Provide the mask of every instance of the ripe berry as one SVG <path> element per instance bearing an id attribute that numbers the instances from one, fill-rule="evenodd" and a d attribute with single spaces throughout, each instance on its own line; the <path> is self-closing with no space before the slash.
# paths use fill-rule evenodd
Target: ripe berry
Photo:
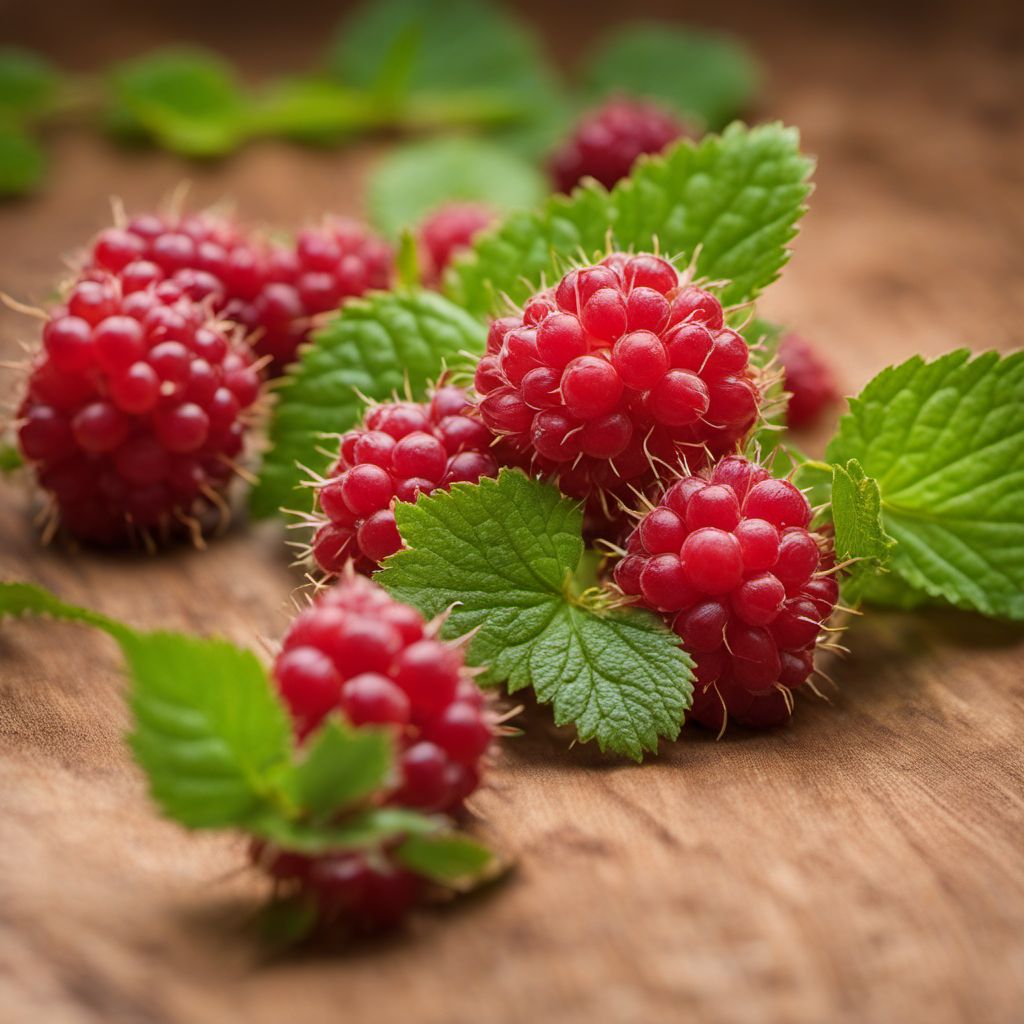
<path id="1" fill-rule="evenodd" d="M 350 560 L 360 571 L 370 571 L 402 546 L 393 510 L 396 501 L 408 502 L 457 482 L 475 482 L 483 476 L 495 476 L 498 469 L 491 432 L 471 412 L 464 391 L 447 385 L 438 389 L 428 403 L 395 402 L 379 404 L 368 411 L 363 427 L 347 433 L 340 444 L 339 457 L 327 481 L 318 488 L 318 506 L 324 517 L 312 542 L 312 555 L 323 572 L 336 575 Z"/>
<path id="2" fill-rule="evenodd" d="M 181 216 L 145 214 L 132 219 L 123 227 L 105 228 L 93 242 L 84 268 L 88 277 L 117 274 L 126 295 L 171 280 L 190 300 L 206 302 L 213 312 L 241 323 L 252 335 L 256 353 L 271 357 L 273 374 L 280 373 L 294 358 L 297 346 L 308 338 L 315 315 L 336 309 L 345 299 L 391 285 L 393 256 L 390 247 L 353 221 L 329 218 L 318 228 L 301 231 L 293 247 L 249 236 L 228 218 L 205 213 Z M 77 297 L 69 311 L 95 325 L 95 295 L 86 291 Z"/>
<path id="3" fill-rule="evenodd" d="M 745 725 L 759 727 L 782 723 L 790 716 L 792 703 L 789 692 L 800 688 L 812 674 L 814 649 L 839 597 L 838 585 L 830 573 L 832 558 L 827 538 L 807 529 L 812 513 L 806 498 L 788 481 L 773 479 L 765 469 L 737 455 L 724 458 L 708 473 L 681 478 L 663 494 L 660 504 L 643 517 L 627 543 L 628 554 L 617 565 L 613 576 L 621 592 L 662 614 L 697 663 L 692 719 L 711 728 L 721 728 L 728 716 Z"/>
<path id="4" fill-rule="evenodd" d="M 551 157 L 549 167 L 557 191 L 568 192 L 585 177 L 592 177 L 607 188 L 628 175 L 636 159 L 643 154 L 658 154 L 670 144 L 688 133 L 688 126 L 663 107 L 650 101 L 625 98 L 612 98 L 602 106 L 587 113 L 577 125 L 573 133 Z"/>
<path id="5" fill-rule="evenodd" d="M 257 398 L 260 383 L 247 346 L 208 321 L 208 310 L 187 297 L 177 285 L 165 282 L 126 295 L 121 278 L 94 270 L 91 279 L 74 284 L 64 305 L 54 310 L 43 331 L 43 347 L 35 358 L 20 409 L 20 445 L 67 531 L 82 540 L 113 545 L 140 537 L 148 542 L 186 525 L 194 532 L 226 507 L 223 498 L 247 429 L 243 413 Z M 116 235 L 103 251 L 115 263 L 117 246 L 132 247 Z"/>
<path id="6" fill-rule="evenodd" d="M 456 255 L 470 247 L 478 234 L 494 223 L 495 215 L 491 209 L 481 204 L 465 202 L 452 202 L 441 207 L 425 219 L 419 229 L 418 238 L 423 280 L 428 285 L 435 287 L 439 285 L 444 272 Z"/>
<path id="7" fill-rule="evenodd" d="M 668 262 L 651 254 L 613 254 L 597 265 L 571 270 L 553 289 L 534 297 L 516 318 L 504 317 L 491 324 L 486 354 L 477 366 L 475 381 L 481 418 L 494 433 L 506 438 L 506 447 L 537 471 L 555 477 L 565 494 L 592 499 L 589 512 L 610 515 L 615 498 L 628 499 L 634 491 L 649 491 L 668 467 L 698 469 L 710 458 L 731 452 L 756 421 L 760 398 L 742 338 L 724 326 L 723 308 L 714 296 L 687 283 Z"/>
<path id="8" fill-rule="evenodd" d="M 787 425 L 794 428 L 804 427 L 813 423 L 827 407 L 838 400 L 839 394 L 835 379 L 831 368 L 811 343 L 800 336 L 791 333 L 783 336 L 779 346 L 778 355 L 784 372 L 784 387 L 790 394 L 786 415 Z"/>
<path id="9" fill-rule="evenodd" d="M 436 627 L 426 624 L 416 610 L 392 600 L 379 586 L 352 574 L 327 591 L 295 620 L 285 636 L 272 675 L 289 709 L 298 741 L 302 742 L 331 714 L 338 714 L 353 727 L 389 728 L 395 744 L 396 775 L 370 802 L 413 808 L 422 812 L 455 814 L 476 786 L 495 731 L 480 690 L 466 674 L 459 649 L 437 640 Z M 294 886 L 314 900 L 322 924 L 342 921 L 356 930 L 396 925 L 419 897 L 424 880 L 394 864 L 388 846 L 362 852 L 306 856 L 258 843 L 252 849 L 253 860 L 279 881 Z"/>

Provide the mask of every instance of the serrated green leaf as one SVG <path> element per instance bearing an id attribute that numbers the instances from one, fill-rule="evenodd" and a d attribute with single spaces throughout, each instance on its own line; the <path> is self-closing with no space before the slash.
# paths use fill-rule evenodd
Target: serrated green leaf
<path id="1" fill-rule="evenodd" d="M 349 302 L 339 316 L 316 333 L 312 343 L 301 352 L 299 362 L 281 384 L 269 431 L 271 447 L 265 457 L 259 483 L 251 493 L 251 510 L 256 517 L 272 515 L 283 507 L 295 507 L 308 501 L 295 493 L 306 475 L 298 463 L 319 472 L 326 469 L 329 459 L 318 451 L 324 434 L 344 432 L 358 420 L 364 407 L 356 392 L 382 401 L 409 385 L 414 396 L 424 394 L 428 382 L 438 379 L 444 362 L 454 360 L 460 351 L 482 352 L 485 339 L 480 323 L 434 291 L 378 293 L 365 300 Z"/>
<path id="2" fill-rule="evenodd" d="M 22 129 L 12 124 L 0 123 L 0 197 L 25 195 L 33 191 L 39 184 L 46 170 L 46 158 L 38 143 Z"/>
<path id="3" fill-rule="evenodd" d="M 324 819 L 350 808 L 383 787 L 393 773 L 394 747 L 390 733 L 382 729 L 354 729 L 339 719 L 328 719 L 306 744 L 303 756 L 297 763 L 288 783 L 296 804 L 315 819 Z"/>
<path id="4" fill-rule="evenodd" d="M 23 123 L 46 111 L 53 101 L 60 85 L 60 76 L 51 64 L 34 52 L 14 47 L 0 47 L 0 121 L 11 123 Z"/>
<path id="5" fill-rule="evenodd" d="M 859 462 L 851 460 L 845 465 L 833 465 L 833 476 L 831 496 L 831 517 L 834 528 L 834 542 L 837 563 L 855 560 L 845 572 L 843 583 L 844 593 L 852 600 L 859 600 L 868 581 L 885 567 L 894 540 L 887 535 L 882 521 L 881 496 L 877 481 L 865 474 Z"/>
<path id="6" fill-rule="evenodd" d="M 328 72 L 344 84 L 373 92 L 388 104 L 400 123 L 465 123 L 523 119 L 542 111 L 557 88 L 533 37 L 518 21 L 487 0 L 377 0 L 363 5 L 343 22 L 329 60 Z"/>
<path id="7" fill-rule="evenodd" d="M 120 133 L 146 136 L 167 149 L 192 157 L 218 156 L 234 150 L 248 134 L 249 106 L 230 65 L 215 55 L 201 50 L 172 48 L 154 52 L 118 66 L 112 71 L 110 81 L 111 105 L 108 115 L 112 127 Z"/>
<path id="8" fill-rule="evenodd" d="M 594 182 L 576 190 L 571 197 L 553 196 L 537 212 L 512 214 L 499 228 L 480 238 L 470 253 L 455 262 L 446 279 L 446 294 L 476 315 L 484 317 L 499 308 L 502 294 L 522 303 L 543 279 L 551 283 L 561 277 L 567 263 L 605 251 L 609 243 L 620 249 L 651 250 L 655 245 L 685 264 L 700 246 L 696 267 L 698 275 L 728 283 L 718 291 L 726 305 L 749 301 L 774 279 L 788 258 L 787 244 L 796 234 L 796 222 L 803 213 L 812 161 L 799 153 L 798 132 L 773 123 L 750 129 L 735 123 L 720 136 L 708 136 L 699 144 L 683 141 L 663 155 L 640 160 L 630 177 L 618 183 L 610 194 Z"/>
<path id="9" fill-rule="evenodd" d="M 241 826 L 261 814 L 275 794 L 270 780 L 287 766 L 291 752 L 291 733 L 287 715 L 272 690 L 265 669 L 251 652 L 243 651 L 223 640 L 186 638 L 178 633 L 130 634 L 121 642 L 133 682 L 129 700 L 136 722 L 129 741 L 137 760 L 149 777 L 151 794 L 166 815 L 193 829 Z"/>
<path id="10" fill-rule="evenodd" d="M 484 479 L 477 485 L 460 485 L 396 509 L 399 529 L 409 548 L 390 558 L 376 578 L 396 597 L 433 616 L 452 606 L 443 634 L 454 638 L 476 629 L 467 656 L 471 664 L 487 667 L 483 682 L 505 682 L 511 692 L 531 685 L 540 701 L 552 704 L 557 725 L 574 723 L 581 741 L 596 739 L 600 748 L 641 760 L 645 751 L 657 751 L 659 737 L 676 738 L 692 693 L 691 661 L 678 647 L 678 639 L 653 616 L 635 609 L 607 610 L 590 604 L 574 592 L 572 581 L 583 555 L 581 510 L 553 487 L 505 469 L 496 480 Z"/>
<path id="11" fill-rule="evenodd" d="M 666 101 L 681 112 L 698 119 L 703 127 L 716 131 L 746 110 L 757 88 L 758 76 L 752 57 L 738 41 L 728 36 L 694 29 L 676 28 L 660 23 L 621 26 L 590 58 L 585 69 L 584 84 L 589 94 L 600 97 L 618 93 Z"/>
<path id="12" fill-rule="evenodd" d="M 395 150 L 381 162 L 370 181 L 368 201 L 372 219 L 383 232 L 394 235 L 404 226 L 416 225 L 427 215 L 448 201 L 478 202 L 494 210 L 496 214 L 532 206 L 541 200 L 547 191 L 544 178 L 533 165 L 496 143 L 471 137 L 452 137 L 424 141 Z"/>
<path id="13" fill-rule="evenodd" d="M 269 814 L 248 823 L 249 830 L 283 849 L 310 854 L 319 854 L 337 850 L 369 849 L 409 835 L 428 835 L 445 828 L 446 818 L 428 815 L 398 807 L 383 807 L 353 814 L 336 824 L 317 823 L 277 814 Z"/>
<path id="14" fill-rule="evenodd" d="M 884 528 L 896 541 L 889 568 L 916 590 L 986 614 L 1024 619 L 1024 454 L 1024 352 L 1003 357 L 993 351 L 973 358 L 967 350 L 959 350 L 928 363 L 917 356 L 876 376 L 854 400 L 827 452 L 828 461 L 844 464 L 854 458 L 879 484 Z"/>
<path id="15" fill-rule="evenodd" d="M 40 614 L 88 624 L 104 630 L 118 642 L 128 663 L 131 685 L 129 701 L 136 722 L 129 740 L 138 762 L 148 775 L 151 794 L 166 815 L 193 829 L 242 825 L 274 804 L 274 775 L 287 766 L 292 747 L 289 721 L 269 682 L 266 672 L 254 655 L 220 639 L 200 639 L 168 632 L 142 633 L 89 610 L 65 603 L 41 587 L 19 583 L 0 584 L 0 615 Z"/>
<path id="16" fill-rule="evenodd" d="M 409 837 L 395 849 L 395 859 L 411 871 L 438 883 L 465 891 L 496 875 L 500 869 L 500 865 L 492 851 L 467 836 L 456 833 L 442 833 L 434 835 Z"/>

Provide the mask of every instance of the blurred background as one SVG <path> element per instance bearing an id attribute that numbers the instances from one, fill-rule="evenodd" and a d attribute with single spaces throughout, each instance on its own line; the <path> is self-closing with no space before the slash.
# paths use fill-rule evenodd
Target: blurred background
<path id="1" fill-rule="evenodd" d="M 762 312 L 812 337 L 829 350 L 847 393 L 888 361 L 889 340 L 898 333 L 902 347 L 932 354 L 965 343 L 1004 347 L 1019 341 L 1019 289 L 1012 289 L 1024 244 L 1024 204 L 1021 200 L 1024 21 L 1019 3 L 971 3 L 724 5 L 652 2 L 567 4 L 516 2 L 500 15 L 535 38 L 528 48 L 531 71 L 524 74 L 514 44 L 496 59 L 481 49 L 478 70 L 547 117 L 547 123 L 513 130 L 497 116 L 486 137 L 515 151 L 509 162 L 531 161 L 542 172 L 553 143 L 624 67 L 627 86 L 664 79 L 685 91 L 724 75 L 703 103 L 724 99 L 713 118 L 780 119 L 801 129 L 805 148 L 818 157 L 817 188 L 790 269 L 765 297 Z M 152 207 L 185 178 L 192 182 L 190 203 L 200 205 L 229 198 L 243 220 L 290 228 L 328 211 L 365 216 L 378 169 L 410 133 L 390 126 L 338 130 L 325 144 L 295 144 L 279 136 L 306 133 L 333 101 L 302 92 L 309 80 L 341 64 L 350 78 L 371 73 L 353 66 L 381 32 L 370 15 L 343 4 L 314 2 L 219 4 L 194 0 L 149 4 L 97 0 L 89 4 L 0 4 L 3 44 L 35 51 L 65 75 L 63 109 L 29 128 L 47 166 L 26 197 L 0 203 L 0 285 L 33 302 L 46 297 L 62 269 L 55 253 L 72 251 L 109 220 L 108 196 L 117 194 L 134 213 Z M 157 50 L 185 45 L 209 50 L 248 95 L 259 95 L 279 127 L 245 141 L 217 134 L 175 138 L 158 144 L 122 110 L 102 113 L 104 129 L 114 123 L 121 142 L 97 127 L 112 81 L 130 61 Z M 666 51 L 661 67 L 613 54 L 601 82 L 600 54 L 636 21 L 721 34 L 730 53 L 704 68 L 699 53 Z M 16 315 L 3 311 L 0 336 L 8 347 L 22 327 Z M 357 16 L 368 39 L 347 43 L 337 27 Z M 498 187 L 519 200 L 538 186 L 519 179 Z M 451 40 L 460 62 L 478 45 L 471 36 Z M 190 148 L 213 154 L 197 161 L 168 150 Z M 417 112 L 419 136 L 437 112 Z M 461 126 L 450 108 L 441 120 L 445 130 Z M 400 172 L 391 194 L 408 192 Z M 976 314 L 986 311 L 981 337 Z"/>

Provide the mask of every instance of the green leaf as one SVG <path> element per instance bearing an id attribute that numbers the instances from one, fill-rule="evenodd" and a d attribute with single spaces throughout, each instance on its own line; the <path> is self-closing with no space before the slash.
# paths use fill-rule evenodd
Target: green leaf
<path id="1" fill-rule="evenodd" d="M 852 559 L 857 559 L 846 571 L 843 581 L 844 592 L 854 600 L 859 599 L 871 578 L 881 572 L 889 558 L 889 551 L 895 542 L 887 535 L 882 521 L 881 496 L 877 481 L 867 476 L 857 460 L 851 460 L 845 466 L 834 464 L 831 498 L 831 516 L 835 532 L 834 539 L 837 564 Z"/>
<path id="2" fill-rule="evenodd" d="M 312 344 L 302 352 L 298 364 L 281 384 L 269 432 L 271 447 L 264 460 L 259 485 L 251 492 L 251 509 L 255 516 L 266 516 L 301 502 L 295 493 L 306 475 L 297 462 L 318 472 L 326 469 L 330 459 L 316 450 L 323 444 L 322 435 L 347 431 L 360 417 L 364 407 L 355 390 L 373 399 L 386 400 L 396 391 L 404 392 L 407 381 L 413 395 L 423 395 L 429 381 L 438 379 L 445 361 L 454 359 L 460 351 L 481 352 L 486 337 L 478 322 L 440 295 L 425 290 L 375 294 L 367 299 L 348 302 L 339 316 L 315 334 Z"/>
<path id="3" fill-rule="evenodd" d="M 13 47 L 0 47 L 0 122 L 21 123 L 28 121 L 45 112 L 52 105 L 60 84 L 59 74 L 48 62 L 33 52 Z M 4 166 L 0 160 L 0 167 Z"/>
<path id="4" fill-rule="evenodd" d="M 241 825 L 273 806 L 273 775 L 288 765 L 292 738 L 287 717 L 257 657 L 220 639 L 203 640 L 173 633 L 140 633 L 97 613 L 62 602 L 43 588 L 21 583 L 0 583 L 0 616 L 35 614 L 85 623 L 103 629 L 119 643 L 126 658 L 132 682 L 129 701 L 136 723 L 129 741 L 139 763 L 148 775 L 152 795 L 166 815 L 193 829 Z"/>
<path id="5" fill-rule="evenodd" d="M 830 462 L 844 464 L 854 458 L 879 484 L 883 527 L 896 541 L 889 567 L 915 590 L 990 615 L 1024 619 L 1024 385 L 1024 352 L 1004 357 L 992 351 L 973 358 L 967 350 L 959 350 L 928 363 L 917 356 L 876 376 L 852 402 L 826 455 Z"/>
<path id="6" fill-rule="evenodd" d="M 460 485 L 396 509 L 399 529 L 409 548 L 390 558 L 376 578 L 397 598 L 417 606 L 428 617 L 452 607 L 443 635 L 453 638 L 477 629 L 467 654 L 470 664 L 487 667 L 483 682 L 505 682 L 511 693 L 531 685 L 541 703 L 553 703 L 556 724 L 574 723 L 581 741 L 596 739 L 600 748 L 641 760 L 645 751 L 657 751 L 659 737 L 676 738 L 692 693 L 691 661 L 678 647 L 678 639 L 652 615 L 635 609 L 610 610 L 573 585 L 583 554 L 581 509 L 553 488 L 515 471 L 503 470 L 497 480 L 485 479 L 478 485 Z"/>
<path id="7" fill-rule="evenodd" d="M 316 819 L 328 818 L 358 803 L 383 787 L 393 772 L 393 740 L 386 730 L 354 729 L 339 719 L 326 721 L 306 745 L 304 756 L 297 764 L 289 782 L 296 803 Z"/>
<path id="8" fill-rule="evenodd" d="M 609 243 L 619 249 L 650 250 L 656 245 L 685 265 L 700 246 L 696 262 L 697 275 L 728 283 L 718 291 L 726 305 L 750 301 L 775 278 L 790 255 L 786 245 L 796 234 L 796 222 L 804 212 L 812 161 L 799 153 L 797 132 L 774 123 L 750 129 L 735 123 L 720 136 L 708 136 L 698 145 L 684 140 L 664 155 L 639 161 L 631 176 L 619 183 L 610 193 L 593 183 L 576 190 L 571 197 L 553 196 L 537 212 L 512 214 L 497 230 L 486 233 L 449 272 L 445 289 L 452 299 L 481 318 L 496 310 L 504 293 L 519 303 L 528 298 L 542 281 L 552 282 L 560 278 L 568 263 L 605 251 Z"/>
<path id="9" fill-rule="evenodd" d="M 8 474 L 20 468 L 25 464 L 18 448 L 12 445 L 0 445 L 0 473 Z"/>
<path id="10" fill-rule="evenodd" d="M 659 23 L 618 27 L 610 39 L 591 56 L 584 73 L 584 82 L 588 92 L 598 98 L 617 93 L 666 101 L 683 113 L 698 119 L 703 127 L 717 130 L 747 109 L 758 87 L 758 73 L 752 57 L 738 41 L 728 36 L 694 29 L 675 28 Z"/>
<path id="11" fill-rule="evenodd" d="M 382 231 L 394 235 L 404 226 L 417 224 L 432 211 L 450 200 L 478 202 L 502 213 L 515 209 L 531 207 L 543 198 L 547 190 L 544 178 L 533 165 L 495 143 L 468 137 L 451 137 L 435 139 L 406 146 L 394 151 L 381 162 L 370 182 L 368 200 L 372 218 Z"/>
<path id="12" fill-rule="evenodd" d="M 366 93 L 345 87 L 329 79 L 312 77 L 282 79 L 265 88 L 253 103 L 248 118 L 249 131 L 253 134 L 278 135 L 313 144 L 333 145 L 356 133 L 383 126 L 387 122 L 374 98 Z"/>
<path id="13" fill-rule="evenodd" d="M 287 715 L 273 691 L 263 666 L 254 655 L 219 639 L 198 639 L 170 633 L 130 634 L 121 642 L 133 682 L 129 700 L 136 722 L 129 740 L 137 760 L 149 777 L 152 796 L 168 816 L 191 828 L 242 826 L 260 814 L 275 797 L 274 774 L 285 769 L 291 754 L 291 733 Z"/>
<path id="14" fill-rule="evenodd" d="M 427 836 L 414 836 L 405 840 L 395 851 L 395 859 L 415 873 L 439 883 L 465 891 L 494 876 L 500 871 L 500 865 L 492 851 L 467 836 L 456 833 L 443 833 Z"/>
<path id="15" fill-rule="evenodd" d="M 33 191 L 40 182 L 46 170 L 46 159 L 42 150 L 34 139 L 21 129 L 12 124 L 0 123 L 0 197 L 24 195 Z"/>
<path id="16" fill-rule="evenodd" d="M 110 124 L 120 133 L 148 137 L 163 147 L 187 156 L 208 157 L 223 155 L 235 149 L 248 134 L 249 107 L 231 67 L 219 57 L 201 50 L 187 49 L 164 49 L 118 66 L 111 72 L 111 93 Z"/>
<path id="17" fill-rule="evenodd" d="M 355 813 L 336 824 L 312 822 L 280 814 L 271 813 L 247 823 L 249 830 L 271 841 L 282 849 L 311 854 L 320 854 L 335 850 L 368 849 L 411 835 L 428 835 L 439 831 L 446 826 L 446 819 L 396 807 L 383 807 Z"/>
<path id="18" fill-rule="evenodd" d="M 376 0 L 364 4 L 344 21 L 329 59 L 329 73 L 346 85 L 371 91 L 391 107 L 396 121 L 406 124 L 437 124 L 527 118 L 542 110 L 556 91 L 553 79 L 532 35 L 496 5 L 484 0 Z"/>

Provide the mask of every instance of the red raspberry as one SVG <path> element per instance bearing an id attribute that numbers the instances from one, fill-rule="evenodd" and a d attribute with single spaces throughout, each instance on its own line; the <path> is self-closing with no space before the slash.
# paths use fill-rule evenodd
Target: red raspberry
<path id="1" fill-rule="evenodd" d="M 428 494 L 457 482 L 472 482 L 498 473 L 498 463 L 492 450 L 493 436 L 480 420 L 471 416 L 465 392 L 454 386 L 439 387 L 428 403 L 398 402 L 378 404 L 368 411 L 363 426 L 346 434 L 341 440 L 339 457 L 327 481 L 318 488 L 318 504 L 324 518 L 312 541 L 312 553 L 322 571 L 337 574 L 351 560 L 359 571 L 370 572 L 402 546 L 393 511 L 396 501 L 414 502 L 419 494 Z"/>
<path id="2" fill-rule="evenodd" d="M 436 625 L 426 623 L 415 609 L 392 600 L 383 589 L 362 577 L 350 576 L 329 590 L 296 618 L 285 636 L 272 673 L 291 714 L 300 743 L 331 713 L 338 713 L 354 726 L 390 727 L 397 751 L 398 778 L 374 801 L 430 812 L 457 813 L 478 784 L 495 729 L 481 692 L 466 671 L 459 648 L 438 640 Z M 357 929 L 395 925 L 418 898 L 424 881 L 393 863 L 387 850 L 309 857 L 256 844 L 253 858 L 279 879 L 293 879 L 315 898 L 322 918 L 329 922 L 342 917 Z"/>
<path id="3" fill-rule="evenodd" d="M 607 494 L 628 495 L 630 490 L 648 488 L 667 468 L 698 468 L 709 458 L 730 452 L 756 421 L 761 397 L 748 363 L 748 347 L 740 335 L 725 326 L 722 305 L 711 294 L 687 283 L 667 261 L 656 256 L 613 254 L 598 265 L 570 271 L 555 288 L 534 297 L 517 316 L 494 320 L 475 380 L 483 421 L 538 470 L 556 477 L 562 490 L 573 497 L 595 497 L 600 508 L 608 510 Z"/>
<path id="4" fill-rule="evenodd" d="M 645 100 L 617 97 L 584 115 L 575 128 L 573 133 L 551 157 L 548 165 L 557 191 L 568 192 L 585 177 L 592 177 L 609 189 L 629 174 L 634 163 L 642 154 L 657 154 L 679 138 L 692 133 L 691 128 L 668 110 L 658 104 Z"/>
<path id="5" fill-rule="evenodd" d="M 271 358 L 272 373 L 279 374 L 294 358 L 297 347 L 309 337 L 315 315 L 336 309 L 345 299 L 391 285 L 393 255 L 390 247 L 354 221 L 327 217 L 320 228 L 303 230 L 293 247 L 249 238 L 229 220 L 206 213 L 183 216 L 147 214 L 131 219 L 125 227 L 112 227 L 101 232 L 91 247 L 86 266 L 87 272 L 113 272 L 122 278 L 126 293 L 168 279 L 178 283 L 192 300 L 208 299 L 213 310 L 244 325 L 252 334 L 255 351 Z"/>
<path id="6" fill-rule="evenodd" d="M 837 385 L 831 368 L 810 342 L 795 334 L 789 333 L 782 338 L 778 351 L 779 359 L 783 368 L 785 389 L 791 394 L 786 414 L 787 425 L 794 428 L 807 426 L 814 422 L 828 406 L 836 402 L 839 396 Z"/>
<path id="7" fill-rule="evenodd" d="M 456 255 L 470 247 L 478 234 L 492 224 L 496 219 L 494 211 L 482 204 L 453 202 L 443 206 L 424 220 L 419 230 L 419 249 L 423 270 L 423 280 L 428 286 L 437 287 L 440 283 L 444 272 Z"/>
<path id="8" fill-rule="evenodd" d="M 738 455 L 725 458 L 706 476 L 685 476 L 668 488 L 657 507 L 645 515 L 628 541 L 626 556 L 615 566 L 615 581 L 623 593 L 663 615 L 697 663 L 692 719 L 712 728 L 722 728 L 727 714 L 744 726 L 771 726 L 786 721 L 792 710 L 791 692 L 802 686 L 812 673 L 815 647 L 838 599 L 838 584 L 827 570 L 833 563 L 827 538 L 808 529 L 812 511 L 804 495 L 789 482 L 772 478 L 768 471 Z"/>
<path id="9" fill-rule="evenodd" d="M 194 518 L 227 508 L 221 495 L 232 477 L 233 461 L 242 451 L 246 425 L 242 414 L 258 397 L 259 381 L 247 346 L 208 321 L 207 311 L 187 297 L 180 286 L 168 281 L 126 293 L 121 278 L 93 271 L 93 279 L 78 282 L 44 327 L 42 351 L 35 358 L 21 406 L 20 448 L 27 461 L 34 464 L 40 485 L 52 495 L 61 520 L 71 535 L 101 544 L 116 544 L 138 535 L 149 541 L 154 530 L 164 533 L 187 524 L 195 533 L 201 524 Z"/>
<path id="10" fill-rule="evenodd" d="M 307 340 L 314 326 L 313 317 L 335 310 L 347 299 L 390 286 L 393 279 L 394 256 L 391 247 L 354 220 L 327 216 L 319 227 L 301 231 L 293 248 L 271 246 L 266 248 L 259 262 L 260 287 L 251 294 L 234 293 L 226 311 L 254 333 L 254 347 L 258 353 L 272 357 L 272 372 L 279 375 L 294 359 L 298 346 Z"/>

